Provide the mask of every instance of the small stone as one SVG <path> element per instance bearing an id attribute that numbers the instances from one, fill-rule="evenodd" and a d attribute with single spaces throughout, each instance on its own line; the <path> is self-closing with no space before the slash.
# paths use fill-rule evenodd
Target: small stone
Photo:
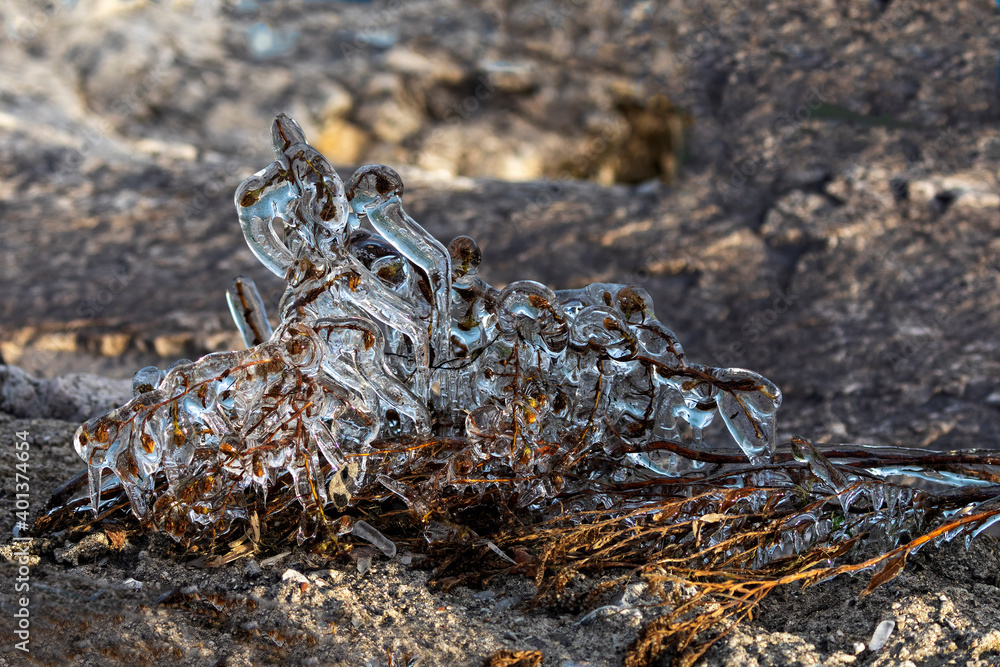
<path id="1" fill-rule="evenodd" d="M 501 613 L 509 609 L 518 603 L 522 599 L 518 596 L 511 596 L 503 599 L 495 605 L 494 610 L 497 613 Z"/>
<path id="2" fill-rule="evenodd" d="M 128 578 L 119 584 L 119 588 L 130 591 L 135 592 L 141 590 L 143 586 L 143 582 L 137 580 L 133 578 Z"/>
<path id="3" fill-rule="evenodd" d="M 881 622 L 877 627 L 873 634 L 868 646 L 869 650 L 875 653 L 884 647 L 896 626 L 895 620 L 889 619 Z"/>
<path id="4" fill-rule="evenodd" d="M 296 570 L 292 569 L 287 569 L 282 575 L 282 581 L 289 581 L 293 583 L 303 583 L 308 584 L 309 582 L 308 578 Z"/>
<path id="5" fill-rule="evenodd" d="M 549 644 L 540 638 L 535 636 L 530 636 L 524 641 L 528 644 L 534 648 L 540 650 L 544 650 L 549 648 Z"/>

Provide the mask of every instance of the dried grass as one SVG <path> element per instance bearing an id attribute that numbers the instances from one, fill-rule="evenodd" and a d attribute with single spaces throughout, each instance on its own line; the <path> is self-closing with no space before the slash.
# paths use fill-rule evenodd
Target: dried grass
<path id="1" fill-rule="evenodd" d="M 431 581 L 445 588 L 459 584 L 482 585 L 497 576 L 519 574 L 533 578 L 538 587 L 535 605 L 560 604 L 591 610 L 612 590 L 639 579 L 661 602 L 663 612 L 645 625 L 625 656 L 628 667 L 661 664 L 665 658 L 677 665 L 691 665 L 742 620 L 751 618 L 757 605 L 777 587 L 791 584 L 810 585 L 844 574 L 873 572 L 864 596 L 898 575 L 909 557 L 923 546 L 961 537 L 969 540 L 1000 518 L 999 452 L 932 453 L 898 448 L 818 447 L 797 438 L 769 466 L 747 467 L 738 456 L 692 452 L 673 442 L 653 445 L 707 464 L 703 469 L 682 478 L 645 477 L 637 472 L 620 484 L 589 483 L 583 491 L 558 494 L 547 509 L 521 508 L 516 479 L 464 479 L 460 488 L 438 482 L 450 456 L 468 446 L 462 439 L 438 439 L 425 442 L 384 442 L 377 453 L 368 457 L 368 483 L 356 491 L 346 515 L 371 523 L 400 546 L 427 553 L 435 569 Z M 206 566 L 220 566 L 252 553 L 264 555 L 286 550 L 304 522 L 323 528 L 309 547 L 330 554 L 350 550 L 351 541 L 335 537 L 340 518 L 330 509 L 327 515 L 304 515 L 288 480 L 281 480 L 266 500 L 251 496 L 247 507 L 251 520 L 234 532 L 182 547 Z M 120 541 L 123 531 L 141 531 L 120 489 L 105 491 L 105 500 L 119 494 L 99 518 L 79 510 L 87 505 L 86 498 L 71 499 L 85 484 L 82 475 L 54 495 L 48 512 L 35 524 L 36 535 L 64 530 L 69 540 L 99 528 Z M 569 584 L 587 573 L 611 573 L 618 575 L 570 594 Z M 886 468 L 942 479 L 942 484 L 914 483 L 914 478 L 886 478 Z M 506 657 L 493 655 L 494 664 L 530 664 L 531 656 Z M 586 470 L 553 466 L 552 476 L 584 475 Z M 594 455 L 589 466 L 613 465 L 621 460 Z M 378 475 L 389 474 L 396 493 Z"/>

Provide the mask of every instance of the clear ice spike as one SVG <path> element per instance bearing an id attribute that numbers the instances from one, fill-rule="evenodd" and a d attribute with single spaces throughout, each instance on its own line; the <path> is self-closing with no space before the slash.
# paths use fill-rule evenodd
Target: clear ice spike
<path id="1" fill-rule="evenodd" d="M 238 276 L 231 281 L 226 293 L 227 301 L 231 314 L 247 348 L 253 347 L 269 340 L 273 332 L 270 324 L 267 319 L 264 303 L 253 280 L 246 276 Z"/>

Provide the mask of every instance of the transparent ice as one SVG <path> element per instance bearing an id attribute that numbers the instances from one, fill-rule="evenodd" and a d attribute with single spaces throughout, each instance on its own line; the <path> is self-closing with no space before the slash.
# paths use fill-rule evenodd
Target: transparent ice
<path id="1" fill-rule="evenodd" d="M 482 255 L 474 239 L 461 235 L 445 246 L 405 213 L 401 178 L 390 168 L 375 164 L 358 169 L 345 186 L 326 159 L 306 143 L 300 126 L 283 114 L 271 126 L 276 161 L 241 183 L 234 198 L 245 239 L 261 263 L 288 283 L 280 304 L 280 324 L 272 331 L 256 288 L 249 278 L 235 278 L 228 291 L 229 305 L 248 350 L 212 354 L 168 369 L 144 368 L 134 377 L 132 402 L 80 427 L 75 448 L 89 466 L 91 506 L 99 511 L 102 485 L 118 478 L 138 518 L 180 539 L 226 530 L 234 520 L 246 518 L 246 495 L 252 491 L 264 496 L 278 484 L 290 483 L 307 517 L 348 506 L 352 491 L 377 474 L 377 481 L 418 510 L 422 495 L 393 479 L 393 466 L 373 472 L 367 462 L 374 443 L 401 438 L 423 443 L 434 438 L 464 439 L 466 446 L 454 451 L 433 484 L 461 492 L 474 481 L 514 478 L 519 506 L 540 508 L 551 504 L 557 494 L 602 480 L 620 482 L 637 468 L 653 476 L 677 477 L 699 464 L 649 446 L 668 439 L 696 452 L 705 448 L 704 434 L 717 415 L 751 464 L 768 464 L 774 452 L 775 416 L 782 395 L 775 385 L 752 371 L 690 364 L 672 331 L 656 319 L 648 292 L 629 285 L 598 283 L 580 289 L 556 291 L 534 281 L 518 281 L 498 290 L 477 277 Z M 621 463 L 620 467 L 578 465 L 595 451 Z M 299 538 L 312 534 L 304 519 Z"/>

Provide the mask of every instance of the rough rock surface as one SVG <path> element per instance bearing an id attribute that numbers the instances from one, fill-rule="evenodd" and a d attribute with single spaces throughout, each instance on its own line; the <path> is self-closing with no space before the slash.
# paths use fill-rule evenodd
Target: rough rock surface
<path id="1" fill-rule="evenodd" d="M 754 368 L 785 391 L 778 431 L 827 442 L 887 443 L 934 448 L 1000 447 L 1000 97 L 997 93 L 998 17 L 991 3 L 835 2 L 603 2 L 365 3 L 79 1 L 40 8 L 21 0 L 0 7 L 0 285 L 0 354 L 42 382 L 7 366 L 0 382 L 0 409 L 32 421 L 3 417 L 2 470 L 12 470 L 12 431 L 27 428 L 33 439 L 33 507 L 80 466 L 69 445 L 74 423 L 106 405 L 116 387 L 70 373 L 126 379 L 139 368 L 238 345 L 222 296 L 232 275 L 247 273 L 274 299 L 280 284 L 255 262 L 240 234 L 230 197 L 238 182 L 270 161 L 264 133 L 275 111 L 290 112 L 346 175 L 355 165 L 379 160 L 399 168 L 407 185 L 405 204 L 412 215 L 441 239 L 469 233 L 484 247 L 483 277 L 497 285 L 528 277 L 564 289 L 599 280 L 637 283 L 654 295 L 659 318 L 674 329 L 693 360 Z M 314 571 L 299 553 L 272 567 L 197 571 L 175 563 L 156 542 L 113 550 L 96 543 L 67 560 L 36 565 L 39 628 L 38 655 L 86 661 L 108 647 L 106 660 L 133 661 L 109 648 L 118 638 L 198 665 L 226 655 L 231 665 L 265 655 L 305 664 L 387 662 L 386 648 L 418 652 L 428 664 L 475 664 L 495 648 L 541 648 L 548 664 L 614 664 L 636 631 L 628 614 L 577 629 L 578 616 L 497 605 L 531 592 L 524 582 L 502 582 L 488 603 L 466 590 L 450 597 L 426 590 L 422 572 L 376 559 L 371 573 Z M 858 604 L 861 581 L 840 582 L 770 600 L 757 618 L 712 650 L 710 664 L 934 664 L 997 661 L 1000 623 L 987 601 L 997 596 L 997 545 L 986 539 L 972 551 L 922 552 L 901 579 Z M 244 618 L 232 611 L 225 621 L 154 604 L 156 591 L 192 585 L 270 600 Z M 268 634 L 294 606 L 326 652 Z M 898 625 L 882 652 L 852 654 L 885 617 Z M 304 593 L 280 578 L 291 567 L 313 581 Z M 2 608 L 12 606 L 11 564 L 3 564 Z M 146 582 L 140 595 L 116 587 L 129 577 Z M 13 479 L 3 479 L 0 505 L 12 504 Z M 98 631 L 125 608 L 127 619 Z M 5 535 L 14 519 L 5 511 L 0 524 Z"/>
<path id="2" fill-rule="evenodd" d="M 113 380 L 90 374 L 74 374 L 48 379 L 38 379 L 13 366 L 0 366 L 0 411 L 19 418 L 50 418 L 73 422 L 80 422 L 104 414 L 132 399 L 131 382 L 127 380 Z"/>

